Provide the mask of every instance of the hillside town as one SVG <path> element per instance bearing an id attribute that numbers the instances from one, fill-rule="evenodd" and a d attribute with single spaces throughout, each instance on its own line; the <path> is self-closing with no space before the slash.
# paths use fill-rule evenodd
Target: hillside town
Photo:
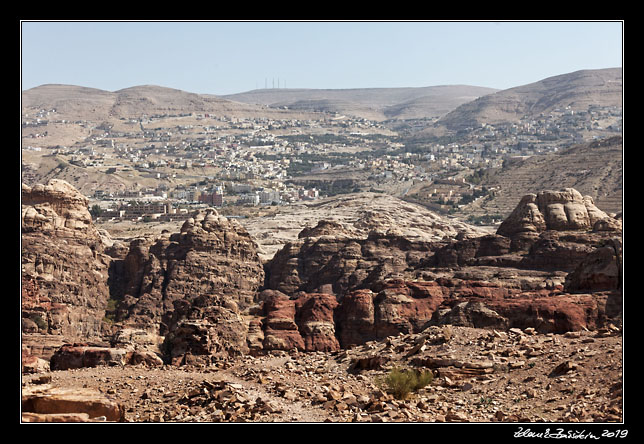
<path id="1" fill-rule="evenodd" d="M 73 122 L 58 118 L 56 109 L 43 109 L 33 115 L 23 115 L 23 150 L 56 159 L 61 167 L 81 168 L 85 171 L 121 178 L 121 183 L 133 183 L 130 187 L 115 189 L 98 185 L 84 191 L 92 200 L 92 216 L 102 219 L 122 219 L 144 221 L 182 219 L 198 207 L 272 206 L 317 199 L 328 195 L 364 190 L 392 192 L 391 184 L 405 184 L 394 192 L 404 197 L 415 186 L 433 186 L 432 191 L 414 199 L 438 211 L 448 211 L 494 191 L 479 186 L 474 179 L 477 172 L 498 167 L 512 160 L 556 152 L 576 143 L 622 133 L 622 108 L 591 106 L 585 111 L 559 109 L 514 123 L 499 125 L 484 124 L 461 131 L 419 139 L 409 128 L 433 125 L 432 119 L 378 122 L 330 113 L 320 120 L 253 118 L 232 118 L 201 113 L 190 113 L 143 116 L 138 119 L 122 119 L 111 124 L 78 120 Z M 50 133 L 62 127 L 76 127 L 89 135 L 69 146 L 40 144 Z M 354 177 L 338 186 L 324 186 L 329 178 Z M 28 183 L 32 173 L 23 158 L 23 181 Z"/>

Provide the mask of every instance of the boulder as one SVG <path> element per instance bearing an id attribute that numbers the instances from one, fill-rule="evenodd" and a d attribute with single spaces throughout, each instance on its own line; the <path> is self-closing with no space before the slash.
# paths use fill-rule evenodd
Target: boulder
<path id="1" fill-rule="evenodd" d="M 143 364 L 150 366 L 158 366 L 163 365 L 163 360 L 157 355 L 147 351 L 101 346 L 96 346 L 87 344 L 78 343 L 64 345 L 51 357 L 50 364 L 51 370 L 63 370 L 88 367 L 107 366 L 119 366 Z"/>
<path id="2" fill-rule="evenodd" d="M 22 387 L 22 410 L 24 422 L 86 422 L 101 421 L 124 422 L 124 407 L 96 390 L 87 388 L 75 388 L 53 387 L 46 385 Z"/>
<path id="3" fill-rule="evenodd" d="M 46 372 L 50 370 L 50 366 L 49 361 L 38 357 L 31 354 L 29 348 L 23 345 L 22 349 L 21 360 L 21 373 L 25 374 L 36 373 L 41 373 Z"/>

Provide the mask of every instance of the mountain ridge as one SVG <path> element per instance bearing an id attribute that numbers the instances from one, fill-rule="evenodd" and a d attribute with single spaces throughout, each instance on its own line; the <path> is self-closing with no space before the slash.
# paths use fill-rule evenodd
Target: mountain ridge
<path id="1" fill-rule="evenodd" d="M 399 118 L 416 118 L 439 117 L 458 105 L 498 90 L 493 88 L 465 85 L 438 85 L 423 87 L 373 88 L 323 89 L 263 89 L 223 96 L 229 99 L 246 103 L 256 103 L 272 107 L 296 107 L 302 109 L 322 109 L 332 112 L 354 114 L 380 120 Z M 406 103 L 420 107 L 420 111 L 406 113 Z"/>
<path id="2" fill-rule="evenodd" d="M 349 115 L 380 121 L 399 119 L 437 119 L 433 127 L 426 128 L 428 133 L 440 128 L 457 131 L 484 123 L 491 124 L 519 121 L 522 117 L 536 115 L 558 108 L 569 107 L 574 110 L 585 110 L 591 103 L 606 106 L 622 106 L 622 67 L 580 70 L 549 77 L 539 81 L 502 90 L 493 88 L 460 84 L 417 87 L 324 89 L 304 88 L 273 88 L 257 89 L 239 93 L 220 95 L 196 93 L 158 85 L 139 85 L 112 91 L 83 86 L 60 84 L 45 84 L 22 91 L 22 108 L 55 107 L 60 110 L 84 112 L 106 118 L 110 116 L 128 117 L 149 113 L 175 111 L 192 111 L 271 115 L 278 113 L 316 113 L 323 112 Z"/>
<path id="3" fill-rule="evenodd" d="M 460 104 L 496 90 L 491 88 L 463 85 L 444 85 L 424 87 L 329 89 L 263 89 L 228 95 L 201 94 L 158 85 L 139 85 L 110 91 L 89 87 L 65 84 L 44 84 L 22 91 L 22 108 L 38 108 L 55 107 L 60 110 L 71 110 L 71 106 L 93 105 L 92 112 L 107 116 L 122 113 L 127 117 L 143 111 L 144 98 L 153 111 L 160 107 L 164 110 L 181 110 L 182 104 L 189 105 L 190 109 L 200 111 L 218 111 L 208 107 L 214 104 L 240 110 L 268 114 L 278 111 L 315 112 L 323 111 L 354 115 L 375 120 L 384 120 L 394 118 L 415 118 L 438 117 Z M 117 105 L 121 107 L 128 102 L 133 109 L 112 109 Z M 417 107 L 416 111 L 406 114 L 407 107 Z"/>

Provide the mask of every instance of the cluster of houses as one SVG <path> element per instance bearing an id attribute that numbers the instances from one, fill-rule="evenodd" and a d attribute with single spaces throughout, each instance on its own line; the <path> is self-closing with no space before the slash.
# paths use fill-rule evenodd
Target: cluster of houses
<path id="1" fill-rule="evenodd" d="M 296 202 L 302 200 L 314 200 L 320 197 L 319 190 L 300 187 L 288 187 L 284 186 L 280 189 L 256 187 L 243 183 L 228 183 L 224 185 L 204 186 L 181 186 L 169 191 L 166 185 L 142 190 L 122 191 L 113 193 L 97 190 L 92 197 L 95 202 L 92 215 L 100 220 L 113 220 L 117 219 L 126 220 L 163 221 L 184 219 L 197 208 L 210 207 L 220 208 L 226 205 L 257 206 L 266 205 L 277 205 Z"/>
<path id="2" fill-rule="evenodd" d="M 512 157 L 537 155 L 554 151 L 581 141 L 596 132 L 621 132 L 621 108 L 592 106 L 586 111 L 560 110 L 511 124 L 483 124 L 445 139 L 416 145 L 411 149 L 382 123 L 344 116 L 337 116 L 315 121 L 311 120 L 255 118 L 231 118 L 201 114 L 164 115 L 125 119 L 117 125 L 51 120 L 55 110 L 46 110 L 23 119 L 23 128 L 36 128 L 36 135 L 46 134 L 47 124 L 77 124 L 89 131 L 89 137 L 70 146 L 22 147 L 34 151 L 47 151 L 44 155 L 55 156 L 79 167 L 92 168 L 101 173 L 157 179 L 159 184 L 155 189 L 112 193 L 100 189 L 92 196 L 101 210 L 99 216 L 137 219 L 178 218 L 190 212 L 191 207 L 202 205 L 216 207 L 227 205 L 279 205 L 322 197 L 318 189 L 293 185 L 288 180 L 296 175 L 331 174 L 336 171 L 360 171 L 376 181 L 434 181 L 455 171 L 497 167 Z M 448 195 L 446 199 L 457 199 L 457 195 Z M 334 135 L 327 140 L 324 135 Z"/>

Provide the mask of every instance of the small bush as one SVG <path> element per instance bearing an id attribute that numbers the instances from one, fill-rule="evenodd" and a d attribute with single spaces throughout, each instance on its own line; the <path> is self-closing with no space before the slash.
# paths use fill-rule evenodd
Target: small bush
<path id="1" fill-rule="evenodd" d="M 40 332 L 44 332 L 48 331 L 48 324 L 46 320 L 42 317 L 37 315 L 33 315 L 30 319 L 35 322 Z"/>
<path id="2" fill-rule="evenodd" d="M 382 381 L 382 384 L 386 390 L 392 394 L 397 399 L 404 399 L 412 392 L 414 392 L 426 386 L 432 382 L 434 376 L 431 371 L 421 371 L 410 369 L 405 369 L 394 368 L 390 372 Z"/>

